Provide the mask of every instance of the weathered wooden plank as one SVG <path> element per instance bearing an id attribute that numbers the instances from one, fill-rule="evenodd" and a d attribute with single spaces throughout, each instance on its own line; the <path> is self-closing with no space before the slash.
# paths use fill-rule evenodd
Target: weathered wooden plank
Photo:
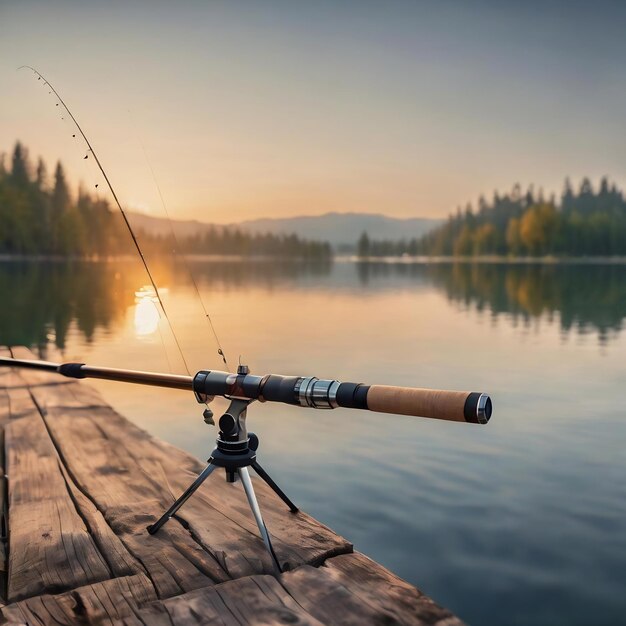
<path id="1" fill-rule="evenodd" d="M 421 592 L 364 555 L 356 553 L 348 555 L 343 555 L 327 560 L 322 567 L 314 568 L 306 566 L 285 574 L 280 578 L 283 586 L 301 607 L 324 624 L 348 626 L 359 626 L 363 624 L 394 624 L 410 626 L 461 626 L 462 622 L 449 611 L 441 607 Z"/>
<path id="2" fill-rule="evenodd" d="M 305 566 L 284 574 L 278 580 L 270 576 L 252 576 L 224 583 L 151 604 L 141 609 L 138 614 L 141 620 L 151 624 L 172 626 L 176 624 L 198 625 L 219 623 L 225 626 L 247 624 L 325 624 L 329 626 L 361 626 L 365 624 L 408 626 L 462 626 L 462 622 L 448 611 L 440 607 L 413 587 L 363 555 L 357 553 L 331 558 L 320 568 Z"/>
<path id="3" fill-rule="evenodd" d="M 203 544 L 209 546 L 211 550 L 221 550 L 225 558 L 232 560 L 231 555 L 242 549 L 240 545 L 240 533 L 233 534 L 233 525 L 246 530 L 253 538 L 252 547 L 245 550 L 248 555 L 257 555 L 262 559 L 263 569 L 256 567 L 252 572 L 247 568 L 243 571 L 234 570 L 235 576 L 248 575 L 255 573 L 271 573 L 271 566 L 266 552 L 258 536 L 258 531 L 240 483 L 232 485 L 225 482 L 222 473 L 216 472 L 209 481 L 180 512 L 180 517 L 188 523 L 190 528 Z M 353 552 L 352 544 L 304 512 L 292 514 L 282 501 L 259 479 L 253 476 L 254 486 L 264 518 L 269 529 L 277 557 L 284 572 L 306 563 L 316 565 L 335 555 Z M 221 522 L 220 527 L 229 529 L 218 542 L 212 527 L 203 523 L 203 512 L 209 505 L 220 512 L 227 518 Z M 185 476 L 181 471 L 172 482 L 179 494 L 192 478 L 191 472 Z"/>
<path id="4" fill-rule="evenodd" d="M 83 384 L 76 388 L 35 387 L 32 391 L 38 402 L 46 405 L 46 420 L 71 472 L 84 491 L 92 495 L 111 526 L 125 533 L 125 541 L 133 539 L 133 553 L 143 545 L 153 546 L 158 536 L 151 538 L 145 535 L 144 526 L 155 519 L 191 481 L 204 465 L 188 454 L 153 438 L 118 415 L 102 402 L 99 407 L 90 390 L 84 400 L 93 408 L 79 409 Z M 182 509 L 180 515 L 194 537 L 212 557 L 219 570 L 210 573 L 214 581 L 271 571 L 271 566 L 240 485 L 227 485 L 220 473 L 216 473 L 207 484 Z M 351 544 L 303 513 L 294 516 L 263 483 L 255 480 L 260 503 L 274 539 L 276 552 L 282 563 L 294 567 L 305 562 L 318 563 L 329 556 L 351 551 Z M 133 510 L 145 514 L 139 516 L 135 525 L 128 517 Z M 67 407 L 64 393 L 67 389 L 72 394 Z M 171 530 L 175 522 L 165 527 L 180 536 L 180 532 Z"/>
<path id="5" fill-rule="evenodd" d="M 39 413 L 33 404 L 32 413 L 9 422 L 5 430 L 5 441 L 7 449 L 7 473 L 9 477 L 9 517 L 10 521 L 8 599 L 12 601 L 48 591 L 60 591 L 111 577 L 111 572 L 92 539 L 70 496 L 59 465 L 59 459 Z"/>
<path id="6" fill-rule="evenodd" d="M 10 414 L 10 419 L 13 420 L 32 413 L 34 404 L 28 387 L 13 387 L 6 389 L 9 404 Z"/>
<path id="7" fill-rule="evenodd" d="M 69 492 L 89 531 L 91 536 L 114 576 L 126 576 L 145 572 L 140 562 L 131 555 L 117 535 L 113 531 L 93 502 L 78 489 L 62 464 L 61 469 Z"/>
<path id="8" fill-rule="evenodd" d="M 117 624 L 151 624 L 137 618 L 139 607 L 157 599 L 154 589 L 148 578 L 143 573 L 129 577 L 121 577 L 85 586 L 57 595 L 46 594 L 23 600 L 9 605 L 1 609 L 2 623 L 15 624 L 27 624 L 31 626 L 94 624 L 101 626 Z"/>
<path id="9" fill-rule="evenodd" d="M 220 584 L 213 587 L 194 591 L 181 596 L 153 603 L 137 612 L 139 619 L 153 626 L 200 625 L 240 626 L 244 624 L 253 624 L 259 626 L 289 625 L 300 626 L 323 626 L 320 622 L 301 608 L 274 577 L 267 575 L 256 575 Z"/>
<path id="10" fill-rule="evenodd" d="M 160 597 L 166 597 L 229 579 L 219 562 L 201 547 L 178 522 L 171 523 L 154 537 L 147 533 L 146 526 L 156 520 L 166 505 L 167 478 L 161 467 L 150 473 L 150 467 L 139 458 L 139 464 L 133 460 L 133 454 L 124 444 L 126 432 L 124 428 L 111 437 L 103 432 L 101 422 L 112 418 L 112 410 L 107 408 L 89 409 L 86 416 L 81 409 L 52 409 L 46 417 L 69 470 L 84 492 L 88 493 L 108 523 L 127 548 L 142 564 L 155 584 Z"/>
<path id="11" fill-rule="evenodd" d="M 227 574 L 213 557 L 201 547 L 178 522 L 171 523 L 153 538 L 146 532 L 146 526 L 156 520 L 168 502 L 163 498 L 164 487 L 159 484 L 160 479 L 167 485 L 163 470 L 151 476 L 144 464 L 133 461 L 133 455 L 124 445 L 126 431 L 124 427 L 111 438 L 102 431 L 101 422 L 111 419 L 112 409 L 102 407 L 95 409 L 65 409 L 49 408 L 46 418 L 69 471 L 83 492 L 88 494 L 108 524 L 126 547 L 148 572 L 160 596 L 167 597 L 228 579 Z"/>
<path id="12" fill-rule="evenodd" d="M 271 567 L 240 484 L 227 484 L 218 470 L 181 510 L 180 517 L 188 523 L 191 530 L 213 554 L 221 554 L 220 560 L 233 577 L 271 572 Z M 264 516 L 272 534 L 278 558 L 292 568 L 305 562 L 319 562 L 330 555 L 351 551 L 351 544 L 304 513 L 293 515 L 265 484 L 255 480 L 255 487 Z M 138 428 L 124 429 L 124 438 L 117 443 L 129 443 L 128 451 L 149 477 L 156 478 L 157 486 L 165 497 L 164 505 L 169 505 L 172 499 L 184 490 L 204 465 L 189 455 L 163 442 L 155 441 Z M 124 424 L 115 423 L 120 419 L 117 415 L 116 419 L 106 420 L 101 426 L 108 438 L 118 438 Z M 251 570 L 249 559 L 240 560 L 243 552 L 256 560 Z M 264 566 L 259 569 L 259 559 Z"/>
<path id="13" fill-rule="evenodd" d="M 149 580 L 143 574 L 129 577 L 123 577 L 84 586 L 74 590 L 56 595 L 42 595 L 17 602 L 0 609 L 3 623 L 34 626 L 87 624 L 110 625 L 116 624 L 157 626 L 200 625 L 240 626 L 244 624 L 254 624 L 258 626 L 288 625 L 301 626 L 323 626 L 299 606 L 275 578 L 268 576 L 252 576 L 193 591 L 167 600 L 158 601 Z"/>
<path id="14" fill-rule="evenodd" d="M 42 406 L 45 404 L 45 408 L 53 407 L 58 408 L 80 408 L 101 407 L 110 408 L 110 405 L 104 400 L 99 392 L 88 384 L 79 381 L 75 379 L 64 379 L 68 381 L 64 384 L 28 385 L 28 389 L 32 392 L 37 392 L 35 397 L 41 400 Z M 26 384 L 30 377 L 26 372 L 22 372 L 20 376 L 22 381 Z M 62 378 L 62 375 L 54 374 L 58 378 Z"/>
<path id="15" fill-rule="evenodd" d="M 117 457 L 110 444 L 101 448 L 97 446 L 89 448 L 87 455 L 97 451 L 102 464 L 97 463 L 88 467 L 87 472 L 99 465 L 102 470 L 101 484 L 108 488 L 104 498 L 85 498 L 84 494 L 89 493 L 82 486 L 73 492 L 78 504 L 85 507 L 82 513 L 86 517 L 95 540 L 105 550 L 112 570 L 118 575 L 128 570 L 146 569 L 160 593 L 165 597 L 211 584 L 216 580 L 227 580 L 227 576 L 216 561 L 178 524 L 173 524 L 156 538 L 149 537 L 144 527 L 159 515 L 163 507 L 163 502 L 151 501 L 141 494 L 141 480 L 137 481 L 139 488 L 122 499 L 114 477 L 124 473 L 129 484 L 133 485 L 138 478 L 131 473 L 138 468 L 116 467 L 106 461 L 107 454 Z M 85 410 L 97 404 L 102 410 L 111 411 L 95 390 L 75 381 L 60 385 L 50 384 L 50 379 L 38 384 L 31 387 L 30 392 L 45 386 L 47 392 L 37 395 L 37 403 L 45 414 L 48 402 L 54 405 L 67 404 L 71 407 L 81 407 Z M 97 428 L 97 421 L 89 420 L 89 426 L 96 427 L 95 431 L 81 432 L 78 424 L 68 425 L 72 435 L 76 434 L 78 440 L 95 435 L 97 442 L 106 438 Z M 35 358 L 26 349 L 13 349 L 22 358 Z M 64 440 L 63 448 L 73 459 L 72 443 Z M 19 382 L 23 386 L 32 378 L 30 369 Z M 104 517 L 98 508 L 104 504 L 108 513 Z M 95 506 L 91 510 L 85 500 L 93 500 Z M 76 469 L 76 462 L 69 465 L 69 473 Z M 121 541 L 116 546 L 111 535 Z"/>
<path id="16" fill-rule="evenodd" d="M 144 576 L 123 577 L 87 586 L 55 596 L 45 595 L 15 603 L 2 609 L 2 616 L 9 621 L 22 621 L 31 624 L 117 623 L 161 625 L 192 624 L 220 624 L 225 626 L 247 624 L 290 624 L 316 626 L 323 624 L 342 626 L 374 624 L 461 626 L 461 622 L 410 586 L 366 558 L 355 554 L 329 560 L 330 566 L 317 569 L 306 567 L 283 575 L 279 581 L 270 576 L 246 577 L 157 602 L 152 587 Z"/>
<path id="17" fill-rule="evenodd" d="M 144 575 L 119 578 L 85 586 L 73 591 L 53 596 L 45 595 L 11 604 L 0 611 L 6 621 L 42 625 L 52 623 L 66 625 L 78 623 L 99 624 L 143 624 L 161 626 L 219 624 L 223 626 L 259 625 L 346 626 L 369 624 L 408 626 L 462 626 L 462 622 L 424 596 L 418 591 L 363 555 L 353 554 L 329 559 L 328 565 L 317 569 L 307 566 L 285 574 L 278 580 L 270 576 L 251 576 L 200 589 L 165 600 L 157 600 L 152 585 Z"/>
<path id="18" fill-rule="evenodd" d="M 23 594 L 9 594 L 12 604 L 0 610 L 6 623 L 51 624 L 173 624 L 269 625 L 274 624 L 329 625 L 388 624 L 459 626 L 461 622 L 422 593 L 361 554 L 350 554 L 351 545 L 305 514 L 292 515 L 268 488 L 258 480 L 254 484 L 281 563 L 295 569 L 275 578 L 263 574 L 271 567 L 240 485 L 227 484 L 219 472 L 182 509 L 180 519 L 171 521 L 156 537 L 144 531 L 204 466 L 186 453 L 148 435 L 113 411 L 92 388 L 72 380 L 56 385 L 51 374 L 31 385 L 31 372 L 11 374 L 11 386 L 0 398 L 0 426 L 7 424 L 10 476 L 18 481 L 10 486 L 10 521 L 18 527 L 11 543 L 11 571 L 10 590 L 19 583 L 25 590 Z M 39 537 L 56 512 L 59 522 L 50 535 L 57 542 L 45 558 L 48 541 L 35 541 L 28 547 L 27 538 Z M 29 573 L 23 563 L 28 563 L 42 583 L 29 589 Z M 15 539 L 24 548 L 16 558 L 12 545 Z M 34 358 L 25 350 L 15 351 L 22 358 Z M 66 551 L 60 564 L 51 556 Z M 58 537 L 69 540 L 69 549 Z M 59 586 L 59 578 L 69 581 Z"/>

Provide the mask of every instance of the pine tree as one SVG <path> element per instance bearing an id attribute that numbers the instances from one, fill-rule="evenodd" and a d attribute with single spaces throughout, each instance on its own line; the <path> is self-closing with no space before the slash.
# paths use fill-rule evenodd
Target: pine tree
<path id="1" fill-rule="evenodd" d="M 45 191 L 47 184 L 47 170 L 44 162 L 41 156 L 38 161 L 36 172 L 36 185 L 40 191 Z"/>
<path id="2" fill-rule="evenodd" d="M 26 189 L 30 180 L 28 158 L 27 152 L 20 142 L 18 140 L 15 145 L 12 157 L 12 162 L 11 177 L 14 184 L 21 189 Z"/>
<path id="3" fill-rule="evenodd" d="M 364 231 L 361 235 L 358 241 L 357 248 L 357 255 L 361 258 L 367 258 L 371 253 L 371 249 L 370 240 L 368 236 L 367 232 Z"/>
<path id="4" fill-rule="evenodd" d="M 51 244 L 50 249 L 53 254 L 68 254 L 70 250 L 69 234 L 67 231 L 67 214 L 70 204 L 70 195 L 62 165 L 59 160 L 56 165 L 54 177 L 54 183 L 51 200 L 51 213 L 50 234 Z"/>

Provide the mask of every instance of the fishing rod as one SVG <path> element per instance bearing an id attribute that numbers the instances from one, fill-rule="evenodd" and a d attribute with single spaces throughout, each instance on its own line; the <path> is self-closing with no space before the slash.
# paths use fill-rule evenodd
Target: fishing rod
<path id="1" fill-rule="evenodd" d="M 236 374 L 217 370 L 201 370 L 193 376 L 94 366 L 81 363 L 61 363 L 0 357 L 0 367 L 14 367 L 47 371 L 75 379 L 93 378 L 154 386 L 193 392 L 198 402 L 207 405 L 203 413 L 205 423 L 214 424 L 212 412 L 208 405 L 218 395 L 230 400 L 227 410 L 219 419 L 219 433 L 205 468 L 185 491 L 156 522 L 147 527 L 148 534 L 153 535 L 170 520 L 216 468 L 224 468 L 227 483 L 240 479 L 263 541 L 271 560 L 273 571 L 278 574 L 283 571 L 276 555 L 256 497 L 248 469 L 250 466 L 260 476 L 295 515 L 300 510 L 281 489 L 259 463 L 256 457 L 260 438 L 247 430 L 246 419 L 248 406 L 254 401 L 275 402 L 316 409 L 349 408 L 486 425 L 492 415 L 492 401 L 486 393 L 441 390 L 355 383 L 320 379 L 314 376 L 252 375 L 247 366 L 240 364 Z"/>
<path id="2" fill-rule="evenodd" d="M 370 385 L 332 380 L 321 380 L 313 376 L 287 376 L 272 374 L 261 376 L 251 374 L 247 366 L 240 364 L 236 374 L 213 370 L 201 370 L 193 376 L 94 366 L 78 363 L 58 363 L 0 357 L 0 366 L 43 370 L 78 379 L 92 378 L 140 384 L 175 389 L 193 391 L 198 401 L 202 403 L 210 402 L 214 396 L 276 402 L 317 409 L 352 408 L 393 414 L 481 424 L 486 424 L 492 415 L 492 403 L 489 395 L 479 392 L 450 391 L 382 385 Z"/>

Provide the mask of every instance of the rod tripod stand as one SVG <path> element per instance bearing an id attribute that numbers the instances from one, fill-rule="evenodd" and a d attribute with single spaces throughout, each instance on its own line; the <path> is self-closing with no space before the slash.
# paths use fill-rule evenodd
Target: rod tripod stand
<path id="1" fill-rule="evenodd" d="M 212 452 L 205 468 L 185 491 L 162 516 L 156 523 L 147 527 L 148 532 L 153 536 L 174 515 L 212 473 L 218 467 L 224 468 L 227 482 L 235 482 L 238 476 L 241 480 L 243 487 L 262 539 L 270 555 L 272 563 L 277 572 L 281 572 L 280 565 L 273 549 L 270 537 L 258 504 L 248 469 L 251 466 L 256 472 L 288 506 L 293 514 L 299 511 L 295 505 L 257 462 L 256 453 L 259 443 L 258 437 L 252 433 L 247 433 L 245 424 L 246 410 L 251 401 L 246 399 L 232 399 L 227 411 L 219 420 L 220 431 L 216 443 L 216 447 Z"/>

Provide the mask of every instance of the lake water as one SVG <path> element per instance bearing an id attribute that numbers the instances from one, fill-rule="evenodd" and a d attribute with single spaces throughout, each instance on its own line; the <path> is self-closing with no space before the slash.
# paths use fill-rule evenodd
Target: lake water
<path id="1" fill-rule="evenodd" d="M 486 427 L 347 410 L 321 411 L 254 403 L 247 423 L 261 438 L 259 458 L 287 493 L 305 510 L 354 542 L 355 548 L 378 560 L 472 624 L 624 624 L 626 612 L 626 332 L 626 265 L 360 264 L 340 261 L 321 266 L 192 261 L 194 277 L 232 367 L 240 358 L 256 373 L 307 375 L 358 382 L 486 391 L 494 398 L 494 417 Z M 147 279 L 135 262 L 54 264 L 55 263 L 0 263 L 0 344 L 28 344 L 50 359 L 78 360 L 101 365 L 181 372 L 185 369 L 164 319 L 160 318 L 145 286 Z M 188 393 L 99 381 L 93 382 L 119 411 L 150 432 L 205 459 L 214 445 L 215 429 L 203 424 L 202 409 Z M 190 369 L 223 368 L 192 283 L 182 267 L 156 269 L 167 309 Z"/>

